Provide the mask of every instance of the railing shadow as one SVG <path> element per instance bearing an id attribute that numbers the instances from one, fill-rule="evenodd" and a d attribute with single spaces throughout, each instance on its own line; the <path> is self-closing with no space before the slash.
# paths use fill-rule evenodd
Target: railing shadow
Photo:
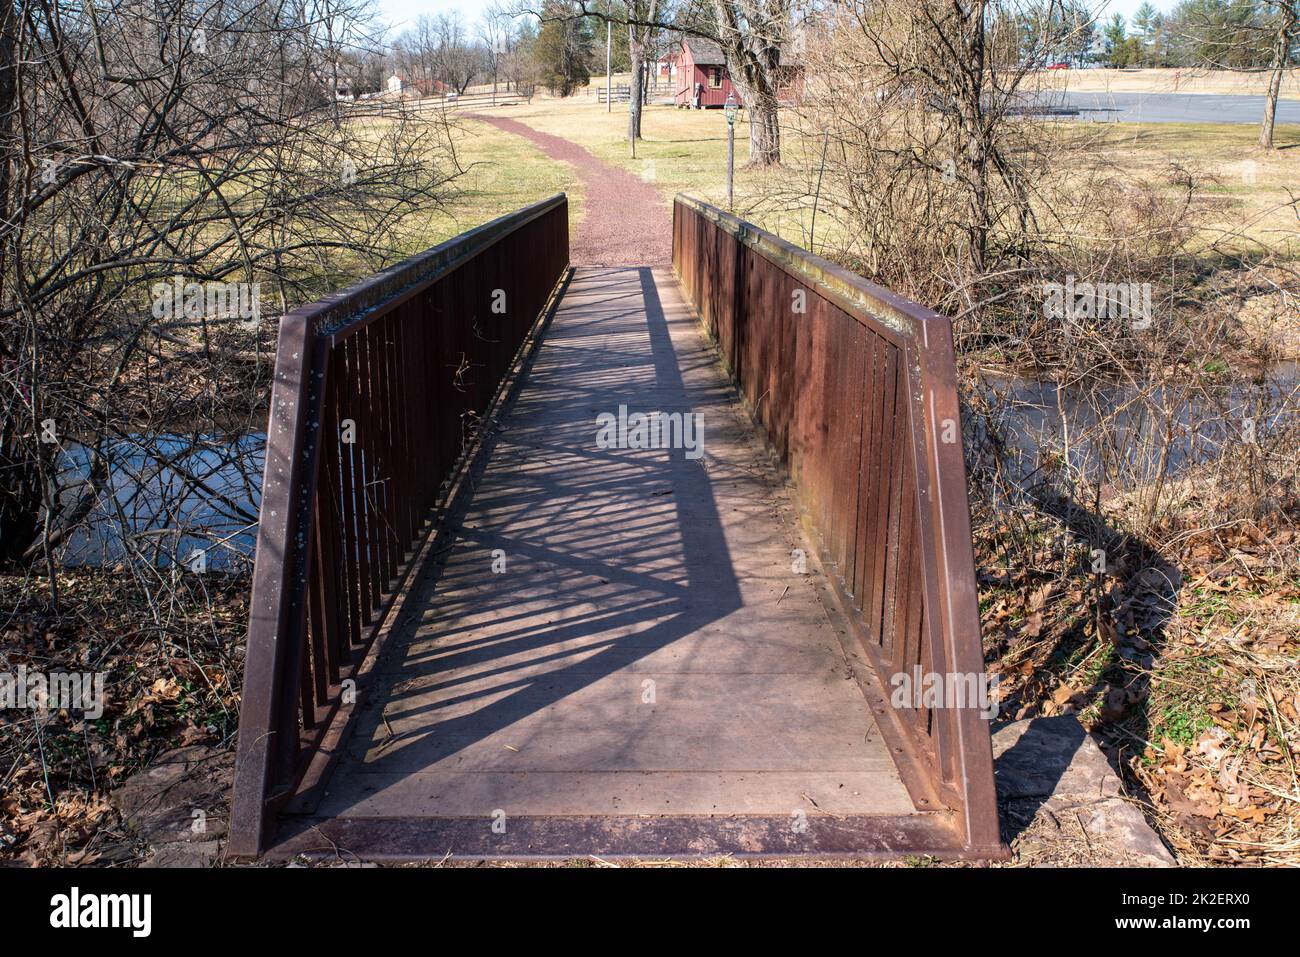
<path id="1" fill-rule="evenodd" d="M 1184 582 L 1181 570 L 1165 558 L 1156 547 L 1138 537 L 1114 527 L 1104 515 L 1084 505 L 1060 489 L 1041 486 L 1025 497 L 1038 511 L 1059 521 L 1076 543 L 1086 543 L 1092 556 L 1100 556 L 1111 573 L 1122 569 L 1126 586 L 1097 595 L 1100 614 L 1120 621 L 1119 630 L 1130 617 L 1140 616 L 1142 635 L 1134 642 L 1117 630 L 1113 642 L 1113 653 L 1134 665 L 1138 678 L 1125 688 L 1114 687 L 1109 679 L 1110 667 L 1103 668 L 1076 694 L 1081 700 L 1092 701 L 1104 692 L 1122 694 L 1124 737 L 1139 743 L 1150 739 L 1152 725 L 1148 689 L 1152 665 L 1164 647 L 1167 627 L 1177 606 L 1177 598 Z M 1050 762 L 1036 755 L 1035 771 L 1043 780 L 1043 793 L 1036 803 L 1023 804 L 1017 821 L 1003 820 L 1004 838 L 1009 842 L 1029 826 L 1038 808 L 1048 800 L 1073 759 L 1073 751 L 1057 755 Z M 1059 680 L 1057 665 L 1067 648 L 1085 641 L 1080 625 L 1057 634 L 1030 681 L 1041 684 Z M 1018 749 L 1032 749 L 1036 744 L 1028 733 L 998 760 L 1016 763 Z M 1112 753 L 1106 755 L 1116 773 L 1125 778 Z M 1081 728 L 1076 744 L 1082 744 L 1085 732 Z M 1096 573 L 1104 581 L 1104 570 Z"/>
<path id="2" fill-rule="evenodd" d="M 669 324 L 693 322 L 688 310 L 667 314 L 650 268 L 586 269 L 565 296 L 599 308 L 557 316 L 545 333 L 540 353 L 501 413 L 499 430 L 484 442 L 475 491 L 459 513 L 448 516 L 457 536 L 426 593 L 424 616 L 391 641 L 382 679 L 340 771 L 364 761 L 364 771 L 402 776 L 452 763 L 467 749 L 734 612 L 743 603 L 710 478 L 701 460 L 688 459 L 684 450 L 597 449 L 596 415 L 626 406 L 631 410 L 689 414 L 725 398 L 686 385 Z M 620 757 L 593 743 L 592 756 L 608 763 Z"/>

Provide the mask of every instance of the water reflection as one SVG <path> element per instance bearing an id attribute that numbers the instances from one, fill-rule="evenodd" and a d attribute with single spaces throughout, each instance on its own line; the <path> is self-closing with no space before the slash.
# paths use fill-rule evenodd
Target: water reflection
<path id="1" fill-rule="evenodd" d="M 979 404 L 993 411 L 991 417 L 974 416 L 966 423 L 968 440 L 973 447 L 1001 446 L 1004 464 L 1015 481 L 1026 481 L 1045 468 L 1068 464 L 1071 469 L 1090 480 L 1122 474 L 1137 481 L 1149 480 L 1162 473 L 1175 476 L 1250 444 L 1263 446 L 1274 431 L 1294 423 L 1300 406 L 1300 370 L 1294 361 L 1279 365 L 1258 382 L 1239 381 L 1218 388 L 1105 384 L 1084 388 L 1031 379 L 1000 376 L 984 376 Z"/>
<path id="2" fill-rule="evenodd" d="M 216 570 L 231 570 L 252 555 L 255 546 L 266 433 L 250 433 L 242 435 L 138 435 L 98 446 L 106 465 L 107 480 L 89 512 L 63 547 L 63 560 L 68 564 L 109 564 L 133 556 L 160 567 L 179 562 Z M 87 489 L 95 451 L 86 445 L 66 444 L 58 457 L 61 503 L 70 508 Z"/>

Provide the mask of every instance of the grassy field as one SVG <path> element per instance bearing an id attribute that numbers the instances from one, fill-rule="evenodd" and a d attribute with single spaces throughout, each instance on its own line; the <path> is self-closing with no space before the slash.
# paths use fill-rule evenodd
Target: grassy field
<path id="1" fill-rule="evenodd" d="M 626 104 L 617 104 L 611 113 L 593 99 L 580 97 L 561 99 L 538 96 L 532 104 L 501 108 L 497 114 L 519 120 L 541 131 L 576 142 L 597 157 L 654 182 L 664 194 L 667 203 L 675 192 L 685 189 L 725 194 L 726 123 L 720 111 L 691 111 L 662 106 L 647 106 L 643 120 L 644 141 L 637 145 L 637 158 L 632 158 L 626 136 L 627 119 Z M 742 129 L 738 129 L 738 151 L 743 162 L 745 148 Z"/>
<path id="2" fill-rule="evenodd" d="M 1239 72 L 1224 70 L 1161 69 L 1083 69 L 1043 71 L 1042 75 L 1052 88 L 1085 92 L 1134 92 L 1263 95 L 1269 78 L 1266 72 Z M 1300 71 L 1292 69 L 1284 75 L 1282 93 L 1283 97 L 1300 98 Z"/>
<path id="3" fill-rule="evenodd" d="M 1294 258 L 1300 257 L 1300 227 L 1294 209 L 1283 208 L 1293 198 L 1287 190 L 1300 191 L 1300 125 L 1277 126 L 1276 141 L 1280 149 L 1267 151 L 1256 148 L 1257 128 L 1223 124 L 1115 124 L 1103 134 L 1097 158 L 1114 164 L 1117 169 L 1140 178 L 1154 177 L 1176 165 L 1199 176 L 1202 195 L 1215 204 L 1207 218 L 1203 238 L 1246 253 L 1255 242 Z"/>
<path id="4" fill-rule="evenodd" d="M 668 206 L 678 192 L 688 192 L 719 205 L 725 204 L 727 127 L 721 110 L 689 110 L 663 105 L 646 106 L 643 117 L 642 136 L 633 158 L 626 136 L 627 120 L 626 105 L 617 104 L 611 113 L 591 98 L 556 99 L 539 95 L 532 104 L 501 108 L 497 114 L 520 120 L 541 131 L 579 143 L 597 157 L 656 185 Z M 807 245 L 813 188 L 804 172 L 817 162 L 807 155 L 812 147 L 796 133 L 787 129 L 784 144 L 787 165 L 775 170 L 748 169 L 748 127 L 742 114 L 735 127 L 735 212 L 786 238 Z M 807 195 L 787 210 L 773 208 L 772 197 L 774 193 Z M 818 219 L 818 244 L 828 237 L 829 219 Z"/>
<path id="5" fill-rule="evenodd" d="M 583 190 L 581 181 L 567 164 L 556 163 L 527 141 L 485 124 L 465 119 L 456 119 L 450 133 L 457 164 L 465 172 L 453 182 L 451 195 L 445 209 L 433 209 L 414 219 L 406 245 L 414 250 L 434 245 L 471 228 L 560 192 L 567 192 L 572 216 L 575 220 L 582 215 Z"/>
<path id="6" fill-rule="evenodd" d="M 437 182 L 429 193 L 414 196 L 406 204 L 390 209 L 383 228 L 375 230 L 364 220 L 355 222 L 353 228 L 370 231 L 368 248 L 356 250 L 331 249 L 309 261 L 299 277 L 298 302 L 308 302 L 333 290 L 342 289 L 394 263 L 414 255 L 480 225 L 562 191 L 567 192 L 573 216 L 581 216 L 583 195 L 582 181 L 565 164 L 557 164 L 525 140 L 488 126 L 453 115 L 445 125 L 442 117 L 431 114 L 427 119 L 414 121 L 425 125 L 403 145 L 408 161 L 418 155 L 422 168 L 418 175 L 425 187 Z M 357 121 L 354 131 L 363 165 L 373 149 L 380 160 L 393 145 L 384 141 L 396 129 L 392 119 L 367 117 Z"/>
<path id="7" fill-rule="evenodd" d="M 1290 198 L 1286 188 L 1300 188 L 1300 126 L 1278 126 L 1279 151 L 1264 152 L 1254 146 L 1257 129 L 1248 126 L 1204 124 L 1122 124 L 1095 131 L 1073 124 L 1062 124 L 1061 135 L 1092 134 L 1078 159 L 1081 169 L 1093 164 L 1110 164 L 1117 172 L 1144 179 L 1157 177 L 1177 165 L 1196 174 L 1203 195 L 1213 206 L 1207 217 L 1206 240 L 1239 246 L 1256 242 L 1300 257 L 1295 212 L 1283 208 Z M 632 157 L 626 138 L 626 108 L 617 106 L 611 114 L 591 99 L 538 97 L 531 104 L 502 108 L 497 112 L 582 145 L 598 157 L 656 184 L 668 205 L 677 192 L 691 192 L 719 205 L 726 201 L 726 123 L 721 111 L 648 106 L 643 117 L 643 138 Z M 738 213 L 793 242 L 807 246 L 821 141 L 799 134 L 796 122 L 786 123 L 783 146 L 786 165 L 773 171 L 747 168 L 748 130 L 742 115 L 736 130 L 735 208 Z M 561 182 L 564 176 L 536 168 L 541 154 L 526 143 L 478 122 L 464 121 L 476 131 L 467 141 L 475 154 L 488 164 L 517 166 L 518 176 L 483 171 L 484 189 L 474 191 L 476 211 L 492 206 L 486 191 L 494 184 L 506 189 L 501 205 L 528 193 L 519 183 Z M 823 204 L 817 223 L 816 246 L 834 242 L 839 228 Z"/>

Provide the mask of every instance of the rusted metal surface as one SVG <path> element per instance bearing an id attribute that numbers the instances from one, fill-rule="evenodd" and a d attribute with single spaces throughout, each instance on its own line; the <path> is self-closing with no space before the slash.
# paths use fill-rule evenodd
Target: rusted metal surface
<path id="1" fill-rule="evenodd" d="M 713 339 L 749 410 L 794 480 L 807 523 L 814 533 L 841 605 L 857 628 L 861 646 L 885 689 L 898 674 L 983 675 L 983 663 L 950 320 L 704 203 L 679 195 L 674 203 L 673 264 L 686 293 Z M 971 854 L 998 854 L 1000 847 L 989 730 L 977 700 L 957 707 L 890 707 L 880 722 L 899 759 L 919 767 L 923 793 L 913 793 L 919 807 L 947 806 L 957 814 L 963 845 Z"/>
<path id="2" fill-rule="evenodd" d="M 767 857 L 896 858 L 913 854 L 941 854 L 946 858 L 974 857 L 956 845 L 942 818 L 935 815 L 808 815 L 806 830 L 792 828 L 790 815 L 680 815 L 662 816 L 613 814 L 597 816 L 515 816 L 502 833 L 493 832 L 490 819 L 409 817 L 393 818 L 305 818 L 292 822 L 294 832 L 268 850 L 268 858 L 283 860 L 302 855 L 335 859 L 338 854 L 361 860 L 402 862 L 432 859 L 508 859 L 630 858 Z"/>
<path id="3" fill-rule="evenodd" d="M 345 696 L 430 525 L 431 514 L 467 443 L 568 264 L 567 200 L 562 194 L 464 234 L 344 291 L 288 314 L 281 321 L 271 406 L 228 851 L 246 858 L 260 854 L 276 809 L 293 795 L 319 746 L 347 706 Z"/>

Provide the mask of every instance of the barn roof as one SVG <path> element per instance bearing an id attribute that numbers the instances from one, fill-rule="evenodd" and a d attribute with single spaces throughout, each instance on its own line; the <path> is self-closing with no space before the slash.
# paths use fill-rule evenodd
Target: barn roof
<path id="1" fill-rule="evenodd" d="M 691 38 L 683 41 L 683 46 L 689 48 L 693 61 L 697 65 L 707 66 L 714 65 L 726 65 L 726 59 L 720 47 L 711 41 L 695 38 Z"/>
<path id="2" fill-rule="evenodd" d="M 690 56 L 697 66 L 727 66 L 727 57 L 720 46 L 710 40 L 703 40 L 693 35 L 689 40 L 682 40 L 681 46 L 690 48 Z M 797 66 L 803 49 L 795 49 L 801 44 L 791 43 L 781 53 L 781 66 Z"/>

